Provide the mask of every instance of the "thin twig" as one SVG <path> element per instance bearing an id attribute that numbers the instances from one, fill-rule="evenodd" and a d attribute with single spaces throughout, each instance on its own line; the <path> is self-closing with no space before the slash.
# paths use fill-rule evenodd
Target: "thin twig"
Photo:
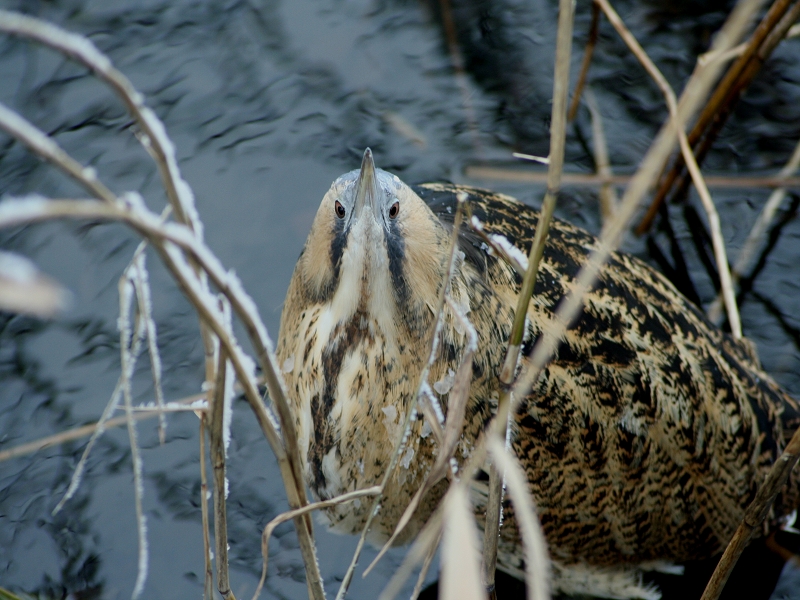
<path id="1" fill-rule="evenodd" d="M 157 337 L 157 328 L 152 313 L 152 303 L 148 273 L 145 266 L 145 258 L 144 247 L 140 252 L 136 252 L 133 263 L 134 267 L 132 273 L 135 278 L 135 287 L 139 309 L 143 312 L 146 331 L 156 404 L 161 413 L 159 417 L 159 440 L 162 446 L 165 442 L 166 430 L 167 426 L 164 411 L 163 391 L 161 381 L 162 372 L 160 355 L 158 350 Z"/>
<path id="2" fill-rule="evenodd" d="M 108 429 L 127 424 L 127 417 L 123 416 L 100 421 L 68 430 L 11 448 L 0 452 L 0 462 L 34 453 L 40 450 L 90 436 L 99 429 Z M 138 421 L 144 420 L 159 416 L 160 410 L 153 408 L 140 408 L 138 412 L 135 406 L 133 418 Z M 172 402 L 190 404 L 206 398 L 205 392 Z M 197 411 L 194 407 L 192 410 Z"/>
<path id="3" fill-rule="evenodd" d="M 661 72 L 652 61 L 607 0 L 595 0 L 601 7 L 605 15 L 663 93 L 670 115 L 670 120 L 677 133 L 682 156 L 691 176 L 707 214 L 711 231 L 712 241 L 720 279 L 720 283 L 733 337 L 739 340 L 742 336 L 741 323 L 735 298 L 719 217 L 690 146 L 685 132 L 679 122 L 677 100 L 672 89 Z"/>
<path id="4" fill-rule="evenodd" d="M 525 552 L 526 583 L 528 600 L 548 600 L 550 596 L 550 566 L 545 538 L 530 494 L 529 483 L 517 459 L 507 447 L 495 439 L 487 439 L 488 447 L 494 461 L 502 467 L 505 473 L 509 494 L 514 505 L 516 519 Z"/>
<path id="5" fill-rule="evenodd" d="M 731 271 L 733 286 L 738 289 L 739 281 L 749 267 L 757 248 L 761 245 L 767 229 L 774 219 L 775 214 L 786 196 L 787 188 L 781 187 L 774 190 L 763 207 L 744 244 Z M 788 178 L 800 168 L 800 142 L 799 140 L 789 160 L 777 176 Z M 722 298 L 719 294 L 708 310 L 709 319 L 713 322 L 719 322 L 721 314 Z"/>
<path id="6" fill-rule="evenodd" d="M 130 351 L 134 343 L 131 339 L 130 313 L 134 289 L 133 279 L 128 276 L 122 276 L 119 284 L 120 306 L 120 315 L 119 319 L 122 386 L 131 451 L 134 479 L 134 496 L 139 548 L 137 575 L 132 597 L 135 600 L 141 596 L 147 579 L 149 556 L 147 538 L 146 518 L 143 508 L 143 497 L 144 493 L 142 461 L 132 409 L 132 398 L 131 381 L 135 364 L 135 358 Z M 139 310 L 137 330 L 144 331 L 143 314 Z"/>
<path id="7" fill-rule="evenodd" d="M 313 511 L 331 507 L 344 503 L 353 501 L 363 497 L 377 495 L 381 493 L 381 486 L 374 486 L 369 488 L 353 491 L 327 500 L 311 503 L 306 505 L 301 508 L 285 512 L 272 519 L 265 527 L 262 533 L 262 574 L 252 600 L 256 600 L 260 594 L 266 579 L 268 564 L 268 548 L 269 540 L 275 528 L 279 525 L 289 520 L 295 519 L 304 515 L 309 514 Z"/>
<path id="8" fill-rule="evenodd" d="M 741 189 L 777 188 L 781 187 L 792 188 L 800 188 L 800 177 L 793 177 L 782 179 L 777 175 L 766 176 L 748 175 L 706 175 L 705 180 L 708 188 Z M 472 164 L 465 167 L 465 176 L 474 179 L 488 179 L 542 185 L 547 185 L 547 171 L 521 168 L 500 167 L 489 164 Z M 562 173 L 561 187 L 600 187 L 606 185 L 612 185 L 627 187 L 632 179 L 632 175 L 614 175 L 604 176 L 599 174 L 583 173 Z"/>
<path id="9" fill-rule="evenodd" d="M 774 501 L 800 457 L 800 428 L 794 434 L 780 456 L 772 466 L 752 503 L 748 507 L 742 520 L 729 543 L 702 595 L 701 600 L 717 600 L 722 591 L 729 576 L 756 528 L 761 524 L 766 517 Z"/>
<path id="10" fill-rule="evenodd" d="M 695 123 L 688 137 L 690 147 L 695 147 L 713 124 L 717 123 L 720 128 L 728 113 L 726 112 L 735 98 L 730 92 L 737 86 L 746 86 L 749 81 L 742 78 L 743 74 L 768 35 L 779 22 L 794 0 L 776 0 L 752 34 L 746 49 L 730 67 L 720 82 Z M 636 229 L 637 235 L 643 235 L 650 227 L 662 203 L 680 175 L 683 164 L 681 156 L 667 175 L 662 181 L 645 215 Z M 712 65 L 705 57 L 721 55 L 728 50 L 713 49 L 699 58 L 698 66 L 705 67 Z M 718 61 L 714 67 L 718 68 L 723 64 Z M 698 156 L 705 154 L 699 152 Z M 755 75 L 754 71 L 750 79 Z"/>
<path id="11" fill-rule="evenodd" d="M 442 533 L 442 501 L 425 524 L 420 532 L 416 537 L 399 568 L 395 571 L 384 589 L 381 593 L 378 600 L 393 600 L 397 595 L 417 564 L 425 560 L 433 547 L 434 551 L 438 547 Z"/>
<path id="12" fill-rule="evenodd" d="M 208 501 L 209 494 L 207 478 L 206 465 L 205 434 L 206 436 L 206 416 L 204 411 L 200 416 L 200 426 L 199 431 L 201 486 L 200 494 L 201 516 L 203 531 L 204 565 L 204 600 L 213 600 L 213 574 L 209 533 L 209 524 Z"/>
<path id="13" fill-rule="evenodd" d="M 127 373 L 122 370 L 115 388 L 87 445 L 72 474 L 69 485 L 62 498 L 53 510 L 53 515 L 57 514 L 72 497 L 78 489 L 89 456 L 97 440 L 103 433 L 105 429 L 105 423 L 111 416 L 117 408 L 121 399 L 126 378 L 130 378 L 134 372 Z M 147 333 L 146 317 L 142 314 L 143 318 L 137 319 L 132 343 L 128 357 L 133 365 L 137 361 L 142 347 L 142 342 Z M 144 244 L 140 244 L 135 251 L 132 261 L 125 270 L 120 281 L 130 281 L 135 290 L 138 281 L 136 265 L 144 250 Z M 124 422 L 127 423 L 127 417 Z"/>
<path id="14" fill-rule="evenodd" d="M 586 105 L 590 112 L 593 134 L 592 138 L 596 171 L 601 177 L 609 177 L 613 175 L 610 163 L 608 149 L 603 124 L 603 120 L 594 94 L 588 86 L 585 93 Z M 613 217 L 617 207 L 618 199 L 615 189 L 609 182 L 602 185 L 599 191 L 600 211 L 603 222 Z M 592 3 L 596 7 L 600 8 L 596 3 Z"/>
<path id="15" fill-rule="evenodd" d="M 224 348 L 219 348 L 216 375 L 214 384 L 213 401 L 209 413 L 210 429 L 210 446 L 214 485 L 213 491 L 214 505 L 215 557 L 217 569 L 217 588 L 224 600 L 236 600 L 230 588 L 228 568 L 228 547 L 226 505 L 227 488 L 228 484 L 226 476 L 225 451 L 223 439 L 223 428 L 226 378 L 228 374 L 227 367 L 227 356 Z"/>
<path id="16" fill-rule="evenodd" d="M 496 436 L 503 442 L 508 436 L 511 397 L 510 390 L 516 372 L 529 304 L 533 291 L 560 185 L 564 159 L 568 86 L 574 12 L 573 0 L 560 0 L 557 36 L 551 124 L 551 132 L 547 188 L 540 215 L 528 256 L 528 267 L 524 275 L 515 311 L 515 316 L 502 369 L 499 376 L 500 392 L 495 420 L 505 426 L 498 426 Z M 495 595 L 494 584 L 501 513 L 503 475 L 494 466 L 490 469 L 489 498 L 487 503 L 484 536 L 484 574 L 486 585 L 493 599 Z"/>
<path id="17" fill-rule="evenodd" d="M 595 47 L 598 39 L 599 25 L 600 9 L 596 2 L 592 2 L 592 18 L 589 33 L 579 74 L 568 112 L 567 120 L 571 122 L 575 119 L 580 102 L 581 94 L 584 87 Z"/>

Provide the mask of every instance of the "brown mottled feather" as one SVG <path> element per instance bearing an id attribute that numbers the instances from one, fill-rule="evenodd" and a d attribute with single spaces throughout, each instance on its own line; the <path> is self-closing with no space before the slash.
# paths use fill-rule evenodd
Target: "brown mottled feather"
<path id="1" fill-rule="evenodd" d="M 723 550 L 768 469 L 796 424 L 798 405 L 761 370 L 748 347 L 718 330 L 656 270 L 630 255 L 614 252 L 542 378 L 514 416 L 512 446 L 527 474 L 553 559 L 560 565 L 590 564 L 601 568 L 665 561 L 678 562 L 710 556 Z M 417 221 L 406 223 L 407 255 L 415 261 L 403 271 L 410 288 L 427 287 L 398 318 L 397 332 L 384 333 L 364 307 L 349 322 L 336 324 L 324 341 L 316 339 L 322 303 L 298 274 L 314 250 L 313 230 L 291 283 L 282 318 L 278 352 L 281 362 L 293 356 L 293 368 L 286 376 L 306 451 L 309 485 L 321 498 L 377 483 L 386 467 L 404 412 L 417 383 L 434 314 L 423 306 L 441 286 L 444 256 L 458 191 L 467 192 L 469 208 L 489 233 L 502 235 L 527 254 L 538 222 L 538 212 L 509 197 L 454 185 L 428 184 L 413 189 L 420 198 L 404 200 Z M 469 317 L 479 333 L 479 347 L 473 361 L 473 380 L 458 459 L 465 457 L 496 408 L 498 372 L 503 358 L 521 280 L 506 263 L 486 253 L 479 240 L 464 226 L 459 241 L 465 256 L 453 283 L 453 296 L 469 303 Z M 523 355 L 530 355 L 544 319 L 550 318 L 597 241 L 585 231 L 557 219 L 552 224 L 528 316 Z M 411 435 L 413 454 L 393 479 L 372 534 L 377 541 L 387 538 L 433 461 L 435 449 L 432 436 L 422 437 L 421 418 Z M 455 368 L 466 342 L 450 316 L 443 333 L 441 353 L 430 376 L 433 382 Z M 513 573 L 521 570 L 521 556 L 512 507 L 508 505 L 502 531 L 500 565 Z M 796 469 L 772 510 L 763 529 L 771 529 L 799 504 L 800 476 Z M 356 532 L 364 522 L 368 504 L 331 508 L 329 517 L 341 530 Z M 443 493 L 444 483 L 431 490 L 401 542 L 416 534 Z M 341 478 L 333 483 L 324 468 L 327 459 Z M 324 272 L 326 257 L 312 259 Z M 315 344 L 328 349 L 314 354 Z"/>

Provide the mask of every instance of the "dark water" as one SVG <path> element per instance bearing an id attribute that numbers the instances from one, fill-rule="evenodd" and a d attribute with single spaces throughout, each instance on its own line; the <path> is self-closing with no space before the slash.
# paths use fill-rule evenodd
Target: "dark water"
<path id="1" fill-rule="evenodd" d="M 437 2 L 324 0 L 199 2 L 156 0 L 139 2 L 0 0 L 0 6 L 35 14 L 90 37 L 145 94 L 175 142 L 183 174 L 195 191 L 208 242 L 227 268 L 235 268 L 275 338 L 285 289 L 319 201 L 334 177 L 356 166 L 365 146 L 372 147 L 378 164 L 410 182 L 449 180 L 491 187 L 538 205 L 542 191 L 533 186 L 466 179 L 463 168 L 477 161 L 508 161 L 510 150 L 547 154 L 556 9 L 550 1 L 453 2 L 452 18 L 468 72 L 461 80 L 454 74 Z M 117 281 L 139 240 L 119 226 L 61 222 L 0 233 L 1 247 L 23 253 L 73 291 L 73 307 L 51 323 L 0 313 L 0 450 L 98 419 L 116 382 L 119 366 Z M 0 464 L 0 586 L 50 597 L 127 598 L 135 582 L 137 553 L 130 454 L 125 431 L 107 432 L 92 456 L 79 493 L 56 518 L 50 512 L 62 495 L 85 442 L 74 442 Z M 93 165 L 113 191 L 138 190 L 155 210 L 165 204 L 157 173 L 129 130 L 130 120 L 117 101 L 82 69 L 50 52 L 16 40 L 0 38 L 0 99 L 50 134 L 81 163 Z M 198 422 L 192 413 L 170 416 L 167 445 L 160 446 L 152 420 L 141 424 L 150 555 L 148 599 L 202 596 L 202 540 L 199 503 Z M 800 40 L 781 45 L 737 110 L 706 164 L 715 172 L 772 173 L 787 160 L 800 133 Z M 796 396 L 800 396 L 800 229 L 793 195 L 784 204 L 785 225 L 741 306 L 745 333 L 755 341 L 766 370 Z M 236 404 L 229 462 L 232 587 L 238 598 L 252 595 L 260 567 L 260 530 L 268 520 L 287 508 L 274 460 L 245 403 Z M 633 169 L 667 112 L 657 91 L 605 22 L 589 78 L 604 116 L 612 163 L 620 173 Z M 724 2 L 624 2 L 616 8 L 678 89 L 728 10 Z M 168 399 L 196 393 L 204 375 L 197 319 L 154 256 L 148 257 Z M 55 197 L 84 196 L 73 183 L 0 134 L 0 195 L 36 192 Z M 272 541 L 266 597 L 299 598 L 305 595 L 302 565 L 290 524 L 279 527 Z M 769 191 L 761 190 L 714 191 L 730 253 L 735 256 Z M 705 303 L 714 296 L 714 284 L 693 241 L 695 197 L 670 209 L 670 220 L 696 295 Z M 317 529 L 322 571 L 330 594 L 335 593 L 356 541 Z M 592 171 L 590 119 L 584 109 L 568 132 L 567 164 L 570 171 Z M 559 215 L 596 232 L 599 226 L 596 198 L 592 191 L 571 190 L 558 207 Z M 395 551 L 366 581 L 356 576 L 351 598 L 374 598 L 403 556 Z M 656 263 L 656 246 L 675 264 L 664 228 L 649 241 L 630 238 L 625 247 Z M 574 75 L 589 25 L 589 3 L 578 3 Z M 137 401 L 153 399 L 145 360 L 134 381 Z M 796 577 L 782 581 L 787 594 L 800 586 Z"/>

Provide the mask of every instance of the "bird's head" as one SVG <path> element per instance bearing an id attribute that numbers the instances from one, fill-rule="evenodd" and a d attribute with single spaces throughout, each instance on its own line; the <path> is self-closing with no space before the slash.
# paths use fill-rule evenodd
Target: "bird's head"
<path id="1" fill-rule="evenodd" d="M 414 329 L 426 327 L 442 283 L 448 248 L 448 234 L 438 219 L 422 200 L 396 176 L 375 167 L 371 151 L 367 149 L 364 154 L 361 167 L 338 178 L 324 197 L 318 210 L 296 272 L 302 281 L 308 298 L 317 303 L 328 304 L 335 321 L 340 322 L 351 318 L 357 313 L 368 316 L 380 326 L 392 328 L 401 323 Z"/>

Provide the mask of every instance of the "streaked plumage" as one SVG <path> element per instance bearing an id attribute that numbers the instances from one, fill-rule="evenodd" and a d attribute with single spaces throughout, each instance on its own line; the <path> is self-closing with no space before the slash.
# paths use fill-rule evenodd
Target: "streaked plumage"
<path id="1" fill-rule="evenodd" d="M 569 330 L 554 359 L 514 419 L 513 447 L 526 471 L 553 557 L 556 589 L 617 597 L 657 597 L 638 583 L 639 570 L 710 556 L 723 550 L 762 478 L 798 422 L 798 405 L 759 368 L 747 346 L 720 332 L 658 272 L 632 256 L 616 252 L 602 270 L 599 282 L 586 299 L 584 313 Z M 360 169 L 340 177 L 323 199 L 291 281 L 282 316 L 278 353 L 294 408 L 308 484 L 320 499 L 376 484 L 381 479 L 424 362 L 439 289 L 443 283 L 457 191 L 467 192 L 469 207 L 488 233 L 502 235 L 527 254 L 538 220 L 538 212 L 506 196 L 454 185 L 428 184 L 410 189 L 394 175 L 373 168 L 369 150 Z M 465 308 L 480 337 L 463 436 L 455 456 L 463 461 L 496 408 L 497 384 L 521 280 L 507 263 L 491 255 L 472 232 L 463 226 L 458 244 L 463 252 L 452 285 L 452 298 Z M 550 316 L 597 242 L 593 236 L 561 220 L 553 221 L 531 304 L 523 353 L 529 355 L 544 319 Z M 437 448 L 420 417 L 372 530 L 373 540 L 385 541 L 431 465 Z M 429 378 L 433 383 L 457 368 L 466 337 L 447 311 L 440 353 Z M 522 573 L 513 507 L 508 507 L 501 532 L 500 567 L 514 574 Z M 327 512 L 333 526 L 342 532 L 358 532 L 370 503 L 341 505 Z M 800 475 L 795 471 L 764 526 L 771 529 L 799 503 Z M 415 536 L 448 485 L 442 482 L 429 493 L 400 542 Z M 479 505 L 484 482 L 475 482 Z"/>

